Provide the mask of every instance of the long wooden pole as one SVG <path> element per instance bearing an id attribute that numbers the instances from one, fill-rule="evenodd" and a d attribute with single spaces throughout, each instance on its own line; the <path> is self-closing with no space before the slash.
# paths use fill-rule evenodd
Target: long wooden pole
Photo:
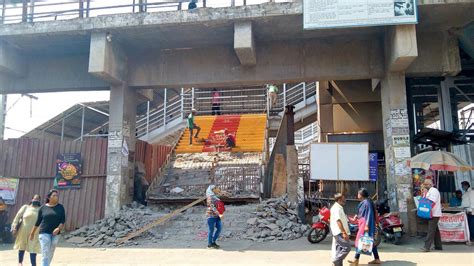
<path id="1" fill-rule="evenodd" d="M 206 198 L 207 197 L 202 197 L 191 203 L 166 215 L 162 217 L 157 220 L 146 225 L 140 229 L 134 232 L 132 232 L 123 238 L 116 241 L 117 244 L 121 244 L 155 227 L 167 221 L 175 216 L 180 213 L 184 211 L 205 200 Z"/>

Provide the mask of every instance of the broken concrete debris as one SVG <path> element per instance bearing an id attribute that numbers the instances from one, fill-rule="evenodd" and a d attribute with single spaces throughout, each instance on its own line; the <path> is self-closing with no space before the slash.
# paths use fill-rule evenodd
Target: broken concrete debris
<path id="1" fill-rule="evenodd" d="M 287 196 L 279 198 L 266 200 L 260 204 L 234 205 L 226 205 L 226 212 L 222 221 L 224 228 L 218 241 L 239 240 L 243 239 L 262 242 L 266 241 L 293 240 L 304 236 L 309 230 L 309 226 L 302 224 L 294 210 L 296 206 L 288 201 Z M 66 235 L 67 242 L 80 247 L 117 247 L 116 241 L 171 212 L 173 208 L 165 205 L 158 207 L 149 208 L 135 202 L 123 207 L 120 212 L 113 216 L 102 219 L 93 224 L 83 227 Z M 134 245 L 154 245 L 162 241 L 203 241 L 207 240 L 206 206 L 194 206 L 175 217 L 167 223 L 159 226 L 123 244 L 127 246 Z"/>
<path id="2" fill-rule="evenodd" d="M 255 241 L 264 242 L 262 241 L 283 240 L 291 240 L 299 238 L 305 235 L 310 229 L 309 225 L 304 225 L 298 217 L 296 210 L 295 212 L 296 205 L 291 203 L 286 196 L 281 196 L 283 197 L 266 200 L 256 207 L 256 216 L 247 220 L 247 225 L 246 238 Z"/>

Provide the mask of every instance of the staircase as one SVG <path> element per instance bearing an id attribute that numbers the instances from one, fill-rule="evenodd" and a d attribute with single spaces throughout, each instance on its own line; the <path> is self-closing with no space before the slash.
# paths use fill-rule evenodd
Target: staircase
<path id="1" fill-rule="evenodd" d="M 262 114 L 245 114 L 243 115 L 232 115 L 210 116 L 195 116 L 195 124 L 202 128 L 197 141 L 195 138 L 192 145 L 189 144 L 189 140 L 190 134 L 189 129 L 186 129 L 177 146 L 176 153 L 194 153 L 219 151 L 221 149 L 222 141 L 214 132 L 226 129 L 231 133 L 235 135 L 236 141 L 236 147 L 232 148 L 232 152 L 263 152 L 265 140 L 266 120 L 266 115 Z M 205 138 L 205 142 L 201 140 Z"/>

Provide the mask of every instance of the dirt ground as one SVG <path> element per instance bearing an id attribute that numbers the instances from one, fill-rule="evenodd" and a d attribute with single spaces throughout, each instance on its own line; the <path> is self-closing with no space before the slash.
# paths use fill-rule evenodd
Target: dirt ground
<path id="1" fill-rule="evenodd" d="M 151 246 L 143 246 L 128 248 L 97 249 L 93 248 L 76 248 L 62 244 L 56 251 L 53 261 L 53 266 L 80 265 L 248 265 L 331 265 L 330 258 L 331 243 L 329 238 L 318 244 L 311 244 L 304 238 L 296 240 L 261 243 L 248 241 L 236 241 L 232 240 L 221 242 L 221 250 L 207 250 L 205 241 L 178 242 L 174 241 L 161 241 Z M 468 246 L 464 244 L 445 244 L 443 251 L 424 253 L 418 252 L 423 242 L 414 238 L 406 238 L 403 244 L 399 246 L 387 243 L 382 243 L 379 250 L 383 265 L 391 265 L 396 266 L 411 265 L 474 265 L 474 246 Z M 0 245 L 0 266 L 16 265 L 17 252 L 11 249 L 11 245 Z M 365 265 L 371 259 L 366 256 L 362 256 L 360 265 Z M 25 265 L 29 265 L 29 256 L 25 256 Z M 352 257 L 354 253 L 352 251 L 347 258 Z"/>

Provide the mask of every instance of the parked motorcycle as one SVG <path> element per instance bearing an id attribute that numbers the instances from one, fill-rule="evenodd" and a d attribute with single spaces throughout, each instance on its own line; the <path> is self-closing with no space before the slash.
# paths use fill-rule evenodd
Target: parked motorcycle
<path id="1" fill-rule="evenodd" d="M 319 221 L 315 222 L 312 226 L 307 238 L 310 243 L 318 243 L 324 240 L 330 231 L 330 211 L 328 207 L 324 206 L 319 209 Z M 357 218 L 354 214 L 353 216 L 348 216 L 350 233 L 350 239 L 355 240 L 358 230 L 358 222 Z M 377 224 L 374 239 L 374 244 L 376 245 L 380 244 L 381 240 L 381 229 Z"/>
<path id="2" fill-rule="evenodd" d="M 386 242 L 392 242 L 396 245 L 400 245 L 403 233 L 403 228 L 404 224 L 401 221 L 399 213 L 391 212 L 388 206 L 388 199 L 378 204 L 377 209 L 379 213 L 379 223 L 382 230 L 382 233 Z"/>

